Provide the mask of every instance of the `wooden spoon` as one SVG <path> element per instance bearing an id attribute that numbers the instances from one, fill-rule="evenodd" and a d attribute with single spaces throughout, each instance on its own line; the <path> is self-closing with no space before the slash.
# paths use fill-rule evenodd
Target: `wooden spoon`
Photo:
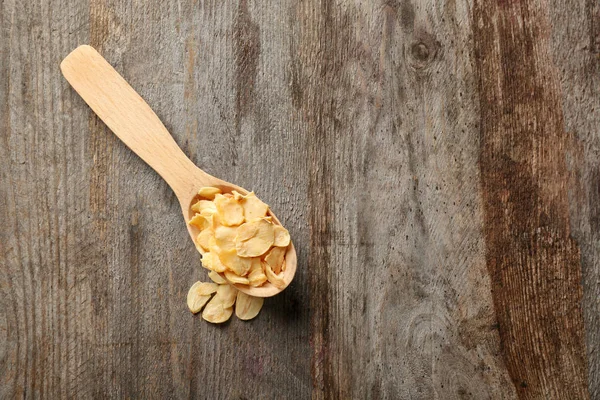
<path id="1" fill-rule="evenodd" d="M 62 62 L 60 66 L 65 78 L 106 125 L 133 151 L 155 170 L 170 186 L 179 200 L 184 218 L 187 222 L 194 214 L 190 208 L 200 188 L 206 186 L 218 187 L 225 193 L 235 190 L 243 194 L 249 193 L 245 189 L 207 174 L 186 157 L 157 116 L 140 96 L 106 60 L 94 48 L 83 44 L 70 53 Z M 259 287 L 250 287 L 245 285 L 233 284 L 239 290 L 250 295 L 260 297 L 269 297 L 277 294 L 291 282 L 295 274 L 297 263 L 296 253 L 293 244 L 289 245 L 285 258 L 286 266 L 283 278 L 285 286 L 281 289 L 268 282 Z M 199 232 L 195 227 L 186 224 L 193 242 Z M 276 223 L 281 224 L 275 215 L 271 214 Z"/>

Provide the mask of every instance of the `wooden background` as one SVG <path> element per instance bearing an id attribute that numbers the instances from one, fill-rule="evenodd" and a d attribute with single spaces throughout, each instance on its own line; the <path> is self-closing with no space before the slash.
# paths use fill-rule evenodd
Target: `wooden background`
<path id="1" fill-rule="evenodd" d="M 600 399 L 600 4 L 595 0 L 372 0 L 169 1 L 63 0 L 31 1 L 2 0 L 0 8 L 0 398 L 189 398 L 226 399 L 378 398 L 397 399 Z M 295 282 L 282 294 L 267 301 L 257 320 L 213 326 L 190 314 L 184 300 L 191 283 L 206 276 L 184 226 L 176 199 L 165 183 L 112 135 L 68 85 L 59 72 L 59 62 L 78 44 L 94 45 L 151 105 L 189 157 L 207 172 L 258 192 L 291 231 L 300 259 Z"/>

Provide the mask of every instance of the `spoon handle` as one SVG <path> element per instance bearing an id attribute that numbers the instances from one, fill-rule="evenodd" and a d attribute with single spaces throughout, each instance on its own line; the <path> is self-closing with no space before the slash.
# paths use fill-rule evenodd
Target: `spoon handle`
<path id="1" fill-rule="evenodd" d="M 190 190 L 190 184 L 198 185 L 203 180 L 210 181 L 212 177 L 204 173 L 188 159 L 158 117 L 141 97 L 109 63 L 91 46 L 82 45 L 71 52 L 62 62 L 60 66 L 65 78 L 99 117 L 125 144 L 148 164 L 169 184 L 178 197 Z"/>

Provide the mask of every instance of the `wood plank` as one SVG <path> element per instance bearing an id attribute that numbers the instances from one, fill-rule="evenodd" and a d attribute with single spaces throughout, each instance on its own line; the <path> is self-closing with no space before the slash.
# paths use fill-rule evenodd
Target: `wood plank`
<path id="1" fill-rule="evenodd" d="M 54 4 L 7 1 L 1 4 L 2 36 L 1 99 L 0 103 L 2 140 L 0 155 L 2 169 L 0 213 L 3 219 L 0 278 L 1 296 L 2 350 L 0 398 L 35 397 L 62 398 L 86 390 L 82 382 L 93 377 L 93 354 L 87 344 L 90 337 L 89 281 L 85 261 L 89 256 L 89 244 L 95 238 L 86 230 L 85 197 L 79 194 L 87 188 L 81 172 L 88 162 L 83 153 L 85 139 L 81 132 L 86 122 L 86 111 L 77 109 L 69 110 L 74 96 L 66 92 L 56 70 L 64 50 L 87 38 L 87 2 L 70 5 L 59 1 Z M 65 11 L 57 12 L 54 7 Z"/>
<path id="2" fill-rule="evenodd" d="M 580 245 L 581 253 L 583 292 L 583 307 L 587 347 L 589 391 L 592 399 L 600 398 L 600 301 L 600 231 L 600 164 L 598 155 L 600 154 L 600 109 L 599 105 L 600 71 L 600 3 L 593 1 L 550 0 L 548 4 L 552 33 L 549 43 L 561 88 L 565 128 L 574 142 L 567 154 L 567 165 L 572 176 L 569 187 L 570 210 L 572 235 Z"/>
<path id="3" fill-rule="evenodd" d="M 308 374 L 302 375 L 302 359 L 308 362 L 308 341 L 298 339 L 306 335 L 306 318 L 292 309 L 302 292 L 296 287 L 284 295 L 268 301 L 260 318 L 248 325 L 235 320 L 225 329 L 219 329 L 187 314 L 183 300 L 188 287 L 199 278 L 206 279 L 206 272 L 200 269 L 197 255 L 185 236 L 181 219 L 175 212 L 177 206 L 172 195 L 152 173 L 152 179 L 142 184 L 136 196 L 129 199 L 140 221 L 135 229 L 140 250 L 149 252 L 134 259 L 123 248 L 122 260 L 115 262 L 114 269 L 128 262 L 140 262 L 119 274 L 129 287 L 139 280 L 145 283 L 129 293 L 114 293 L 114 299 L 120 303 L 110 314 L 111 326 L 107 336 L 161 345 L 138 345 L 127 354 L 119 350 L 111 357 L 119 374 L 116 383 L 108 382 L 115 396 L 195 397 L 199 396 L 256 397 L 261 394 L 269 398 L 281 397 L 282 393 L 300 396 L 306 391 Z M 288 157 L 286 132 L 295 133 L 294 129 L 264 125 L 273 117 L 266 111 L 275 110 L 282 114 L 289 113 L 290 105 L 273 96 L 283 86 L 267 70 L 260 79 L 259 70 L 247 70 L 244 63 L 258 63 L 257 59 L 236 59 L 235 42 L 229 38 L 244 34 L 238 25 L 254 19 L 247 6 L 208 4 L 197 8 L 192 1 L 168 8 L 140 4 L 123 8 L 121 4 L 99 3 L 99 18 L 108 19 L 108 36 L 102 37 L 104 27 L 98 30 L 97 44 L 104 47 L 131 83 L 154 108 L 189 156 L 208 172 L 246 187 L 252 188 L 280 214 L 289 215 L 282 207 L 288 199 L 278 183 L 286 175 L 292 184 L 296 169 Z M 262 110 L 244 116 L 237 106 L 236 96 L 262 106 Z M 255 92 L 238 93 L 234 81 L 250 79 L 250 73 L 256 75 Z M 162 200 L 148 204 L 144 192 L 162 186 Z M 109 182 L 119 181 L 122 187 L 129 179 L 112 167 L 108 167 Z M 126 151 L 119 150 L 117 164 L 130 163 L 133 157 Z M 135 158 L 133 173 L 139 175 L 148 169 Z M 138 307 L 136 322 L 130 321 L 132 313 L 126 309 L 129 304 Z M 278 171 L 265 168 L 265 161 L 283 166 Z M 116 231 L 107 243 L 122 240 L 123 233 Z M 256 132 L 262 136 L 273 136 L 271 143 L 264 143 L 255 136 Z M 283 66 L 276 60 L 262 68 L 279 69 Z M 157 222 L 166 220 L 170 222 L 157 234 Z M 147 298 L 149 309 L 140 309 L 141 297 Z M 116 18 L 106 17 L 106 10 L 114 7 Z M 165 268 L 141 268 L 149 263 L 145 259 Z M 293 219 L 283 217 L 283 221 L 294 231 Z M 127 224 L 129 213 L 115 218 Z M 264 27 L 264 34 L 283 27 Z M 239 116 L 240 125 L 235 125 L 232 116 Z M 262 9 L 255 14 L 268 18 Z M 303 285 L 300 274 L 295 285 Z M 135 338 L 141 330 L 146 338 Z M 129 37 L 121 34 L 123 29 L 131 33 Z M 173 236 L 177 245 L 165 239 Z M 164 53 L 164 58 L 156 60 L 156 55 Z M 163 383 L 164 376 L 170 376 L 169 382 Z M 277 323 L 283 317 L 287 324 Z M 97 32 L 91 27 L 93 39 Z M 260 36 L 247 39 L 258 41 Z M 135 276 L 136 270 L 145 275 Z M 158 290 L 165 286 L 165 294 Z"/>
<path id="4" fill-rule="evenodd" d="M 511 2 L 475 2 L 473 10 L 475 47 L 478 70 L 481 113 L 481 152 L 480 161 L 487 253 L 486 258 L 492 284 L 492 291 L 506 365 L 520 398 L 528 399 L 549 398 L 588 398 L 582 302 L 580 246 L 571 236 L 568 190 L 570 177 L 566 162 L 566 155 L 573 143 L 564 129 L 560 87 L 549 49 L 548 40 L 550 32 L 547 3 L 542 0 Z"/>
<path id="5" fill-rule="evenodd" d="M 471 58 L 470 11 L 468 2 L 444 3 L 379 2 L 371 3 L 313 1 L 300 6 L 301 35 L 299 72 L 300 101 L 309 129 L 311 251 L 310 268 L 313 398 L 512 398 L 516 395 L 502 359 L 481 238 L 482 219 L 478 196 L 479 180 L 477 164 L 479 145 L 477 90 Z"/>

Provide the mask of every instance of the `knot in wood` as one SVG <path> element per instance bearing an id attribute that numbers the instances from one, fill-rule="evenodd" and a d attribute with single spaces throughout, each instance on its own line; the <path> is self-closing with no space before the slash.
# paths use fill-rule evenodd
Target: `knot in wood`
<path id="1" fill-rule="evenodd" d="M 417 31 L 415 39 L 409 46 L 405 54 L 408 62 L 411 67 L 416 70 L 421 70 L 425 69 L 432 64 L 435 59 L 439 49 L 440 45 L 430 33 L 423 31 Z"/>
<path id="2" fill-rule="evenodd" d="M 429 61 L 430 51 L 426 44 L 422 42 L 417 42 L 419 43 L 414 43 L 411 47 L 411 54 L 413 58 L 417 61 L 421 62 L 425 62 Z"/>

